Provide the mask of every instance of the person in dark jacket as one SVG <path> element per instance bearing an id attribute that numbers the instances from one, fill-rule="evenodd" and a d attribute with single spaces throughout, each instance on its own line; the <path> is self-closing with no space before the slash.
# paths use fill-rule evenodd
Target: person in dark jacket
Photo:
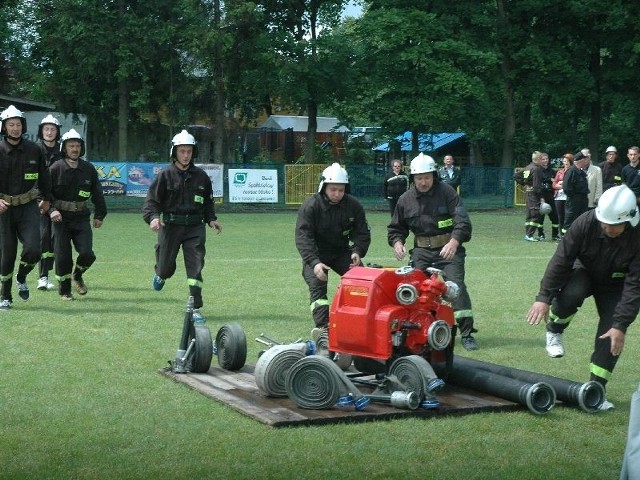
<path id="1" fill-rule="evenodd" d="M 635 194 L 638 200 L 638 204 L 640 205 L 640 147 L 636 146 L 632 146 L 628 148 L 627 158 L 628 156 L 629 163 L 623 167 L 621 174 L 622 182 L 628 186 Z"/>
<path id="2" fill-rule="evenodd" d="M 149 188 L 143 207 L 143 219 L 158 236 L 155 248 L 155 273 L 152 279 L 152 286 L 157 292 L 163 289 L 166 280 L 173 276 L 177 268 L 176 261 L 178 252 L 182 247 L 190 294 L 194 299 L 193 321 L 197 323 L 204 323 L 205 319 L 200 310 L 203 305 L 202 290 L 203 282 L 202 271 L 205 260 L 206 226 L 213 228 L 220 234 L 222 229 L 214 210 L 211 180 L 205 171 L 193 164 L 193 159 L 197 157 L 197 145 L 194 137 L 184 129 L 173 137 L 170 155 L 173 164 L 160 172 Z"/>
<path id="3" fill-rule="evenodd" d="M 556 173 L 553 169 L 549 161 L 549 155 L 545 152 L 541 152 L 540 162 L 541 174 L 541 184 L 540 188 L 541 206 L 545 203 L 549 205 L 550 211 L 544 214 L 541 207 L 539 213 L 538 241 L 542 241 L 546 240 L 544 229 L 544 216 L 548 214 L 552 229 L 552 241 L 559 241 L 559 222 L 558 215 L 554 199 L 553 181 Z"/>
<path id="4" fill-rule="evenodd" d="M 609 188 L 601 197 L 595 210 L 588 211 L 575 220 L 550 260 L 540 284 L 539 292 L 527 315 L 528 324 L 537 325 L 543 320 L 546 324 L 546 349 L 549 356 L 556 358 L 564 355 L 563 333 L 573 319 L 586 298 L 593 295 L 599 318 L 590 368 L 591 380 L 606 385 L 623 350 L 626 331 L 640 311 L 640 230 L 637 226 L 640 218 L 634 193 L 625 185 Z M 610 402 L 605 401 L 601 409 L 614 408 Z"/>
<path id="5" fill-rule="evenodd" d="M 85 153 L 85 144 L 80 134 L 72 128 L 62 136 L 60 148 L 64 158 L 56 161 L 50 168 L 52 187 L 53 207 L 48 211 L 53 225 L 54 241 L 55 274 L 59 284 L 59 293 L 62 300 L 73 300 L 71 289 L 71 281 L 73 280 L 78 295 L 86 295 L 87 289 L 83 275 L 97 259 L 93 249 L 93 236 L 92 227 L 100 229 L 107 214 L 106 203 L 96 169 L 87 161 L 81 158 Z M 93 223 L 90 218 L 91 212 L 87 205 L 90 199 L 94 206 Z M 72 255 L 74 245 L 78 255 L 74 266 Z"/>
<path id="6" fill-rule="evenodd" d="M 393 247 L 395 258 L 401 261 L 407 254 L 405 243 L 410 233 L 414 234 L 414 248 L 410 251 L 412 265 L 424 271 L 431 267 L 443 270 L 445 279 L 455 282 L 461 288 L 458 297 L 453 301 L 454 315 L 460 331 L 462 346 L 468 350 L 477 350 L 478 346 L 472 334 L 476 333 L 471 302 L 465 282 L 465 263 L 466 251 L 463 244 L 471 239 L 472 227 L 467 213 L 456 191 L 450 186 L 439 181 L 435 162 L 431 157 L 421 153 L 412 160 L 410 168 L 411 177 L 415 187 L 409 190 L 401 196 L 391 221 L 387 229 L 389 245 Z"/>
<path id="7" fill-rule="evenodd" d="M 457 191 L 460 185 L 461 181 L 461 172 L 459 168 L 454 165 L 454 159 L 452 155 L 445 155 L 443 159 L 444 165 L 438 169 L 438 175 L 441 182 L 449 185 Z"/>
<path id="8" fill-rule="evenodd" d="M 25 115 L 12 104 L 0 113 L 0 133 L 5 137 L 0 143 L 0 244 L 2 251 L 0 263 L 0 310 L 8 310 L 12 305 L 13 300 L 11 286 L 17 256 L 18 242 L 23 243 L 16 279 L 19 297 L 26 302 L 30 295 L 26 277 L 35 267 L 41 258 L 40 235 L 40 215 L 50 210 L 51 188 L 49 172 L 43 152 L 37 144 L 22 137 L 27 129 Z"/>
<path id="9" fill-rule="evenodd" d="M 575 155 L 573 165 L 566 171 L 563 181 L 563 189 L 566 196 L 565 211 L 565 218 L 562 227 L 562 234 L 564 235 L 570 227 L 573 221 L 588 209 L 588 195 L 589 191 L 587 174 L 586 169 L 589 163 L 589 157 L 581 151 Z"/>
<path id="10" fill-rule="evenodd" d="M 409 178 L 403 170 L 403 165 L 401 160 L 397 159 L 392 161 L 392 171 L 386 176 L 384 186 L 384 196 L 388 201 L 391 215 L 393 215 L 398 199 L 409 187 Z"/>
<path id="11" fill-rule="evenodd" d="M 41 214 L 40 221 L 41 249 L 41 258 L 39 266 L 39 278 L 36 289 L 44 291 L 53 289 L 54 285 L 49 278 L 49 271 L 52 270 L 54 258 L 51 220 L 48 213 Z M 61 124 L 59 120 L 49 113 L 41 120 L 38 131 L 37 137 L 39 140 L 39 144 L 45 155 L 47 169 L 63 156 L 61 150 L 59 141 L 61 137 Z"/>
<path id="12" fill-rule="evenodd" d="M 329 302 L 327 294 L 328 272 L 332 270 L 341 276 L 353 266 L 361 265 L 361 259 L 365 257 L 371 243 L 371 236 L 364 209 L 358 200 L 349 194 L 349 178 L 346 170 L 336 162 L 323 171 L 318 192 L 306 199 L 298 211 L 295 233 L 295 243 L 302 260 L 302 275 L 309 289 L 311 313 L 317 330 L 327 329 L 329 318 Z M 312 333 L 316 338 L 319 333 Z"/>

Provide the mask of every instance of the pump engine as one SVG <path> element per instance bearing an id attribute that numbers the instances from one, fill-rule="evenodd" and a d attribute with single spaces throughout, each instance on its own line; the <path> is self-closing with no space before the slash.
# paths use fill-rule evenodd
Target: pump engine
<path id="1" fill-rule="evenodd" d="M 328 350 L 339 355 L 352 355 L 356 368 L 362 370 L 358 364 L 382 363 L 384 373 L 395 359 L 416 354 L 431 363 L 451 364 L 453 357 L 453 348 L 456 329 L 451 301 L 456 298 L 459 290 L 455 283 L 444 280 L 439 269 L 428 269 L 427 273 L 411 267 L 402 267 L 397 269 L 362 267 L 354 267 L 342 276 L 330 309 L 328 336 Z"/>

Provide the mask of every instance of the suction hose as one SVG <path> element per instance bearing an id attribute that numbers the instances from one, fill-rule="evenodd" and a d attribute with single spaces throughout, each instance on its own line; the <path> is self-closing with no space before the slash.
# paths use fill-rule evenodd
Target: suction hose
<path id="1" fill-rule="evenodd" d="M 549 384 L 556 392 L 557 398 L 561 401 L 572 406 L 576 406 L 589 413 L 597 412 L 605 397 L 605 390 L 601 383 L 592 381 L 581 383 L 542 374 L 494 364 L 464 357 L 454 356 L 453 365 L 460 369 L 480 369 L 504 376 L 528 382 L 543 382 Z"/>

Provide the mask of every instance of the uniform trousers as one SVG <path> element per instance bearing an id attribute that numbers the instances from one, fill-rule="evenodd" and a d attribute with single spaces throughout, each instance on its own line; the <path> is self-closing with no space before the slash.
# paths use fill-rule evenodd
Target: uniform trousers
<path id="1" fill-rule="evenodd" d="M 320 328 L 327 327 L 329 322 L 329 303 L 327 293 L 328 281 L 323 281 L 317 278 L 311 266 L 303 264 L 302 275 L 309 288 L 310 302 L 310 306 L 313 319 L 316 326 Z M 321 262 L 328 266 L 340 276 L 344 275 L 349 269 L 351 265 L 351 251 L 347 251 L 335 254 L 320 256 Z"/>
<path id="2" fill-rule="evenodd" d="M 38 203 L 34 200 L 26 204 L 18 206 L 10 206 L 6 212 L 0 216 L 0 243 L 2 250 L 0 264 L 0 280 L 2 284 L 0 295 L 3 300 L 12 300 L 11 286 L 15 263 L 17 257 L 18 241 L 22 242 L 22 251 L 17 276 L 18 280 L 24 283 L 26 276 L 35 266 L 41 257 L 40 240 L 40 216 Z"/>
<path id="3" fill-rule="evenodd" d="M 623 279 L 618 283 L 601 285 L 592 279 L 584 268 L 580 267 L 574 269 L 570 279 L 560 292 L 552 301 L 550 315 L 550 320 L 547 324 L 547 331 L 554 333 L 561 333 L 566 329 L 586 298 L 593 295 L 598 314 L 599 320 L 594 342 L 594 350 L 592 354 L 590 367 L 591 379 L 606 385 L 620 356 L 611 355 L 609 339 L 600 340 L 598 337 L 607 332 L 612 326 L 615 308 L 621 297 L 623 288 Z"/>
<path id="4" fill-rule="evenodd" d="M 63 221 L 53 223 L 55 268 L 56 279 L 60 282 L 59 294 L 70 294 L 70 289 L 72 274 L 74 278 L 78 278 L 95 262 L 96 258 L 93 249 L 93 233 L 90 221 L 88 217 L 66 220 L 65 221 L 63 212 Z M 73 256 L 73 247 L 78 252 L 74 268 Z"/>
<path id="5" fill-rule="evenodd" d="M 202 271 L 204 267 L 206 250 L 205 246 L 206 240 L 206 234 L 205 225 L 201 223 L 196 225 L 188 225 L 166 224 L 158 231 L 158 241 L 155 247 L 156 260 L 155 273 L 161 278 L 165 280 L 173 276 L 177 268 L 176 260 L 180 247 L 182 250 L 190 294 L 194 299 L 194 308 L 198 309 L 203 306 L 202 291 L 203 282 Z"/>
<path id="6" fill-rule="evenodd" d="M 48 214 L 40 215 L 40 234 L 41 256 L 39 271 L 39 277 L 47 277 L 49 272 L 53 267 L 54 260 L 52 230 L 52 223 Z"/>

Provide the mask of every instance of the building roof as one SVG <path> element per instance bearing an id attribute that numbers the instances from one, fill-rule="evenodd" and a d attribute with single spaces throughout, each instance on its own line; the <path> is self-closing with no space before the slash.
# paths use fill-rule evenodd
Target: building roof
<path id="1" fill-rule="evenodd" d="M 0 106 L 2 106 L 2 109 L 6 108 L 10 105 L 14 105 L 18 109 L 27 111 L 31 110 L 48 111 L 52 111 L 56 108 L 54 104 L 47 103 L 41 102 L 37 102 L 22 98 L 8 96 L 6 95 L 0 94 Z"/>
<path id="2" fill-rule="evenodd" d="M 259 128 L 263 129 L 280 130 L 292 129 L 295 132 L 307 132 L 308 126 L 308 116 L 302 116 L 271 115 Z M 334 117 L 317 117 L 317 133 L 340 132 L 347 132 L 351 131 L 347 127 L 339 125 L 339 120 Z"/>
<path id="3" fill-rule="evenodd" d="M 418 151 L 425 152 L 436 151 L 464 137 L 466 133 L 462 132 L 457 132 L 455 133 L 423 134 L 418 134 Z M 401 143 L 401 151 L 412 151 L 412 133 L 408 131 L 403 134 L 397 136 L 394 140 Z M 387 142 L 372 148 L 373 151 L 385 152 L 389 152 L 389 143 Z"/>

